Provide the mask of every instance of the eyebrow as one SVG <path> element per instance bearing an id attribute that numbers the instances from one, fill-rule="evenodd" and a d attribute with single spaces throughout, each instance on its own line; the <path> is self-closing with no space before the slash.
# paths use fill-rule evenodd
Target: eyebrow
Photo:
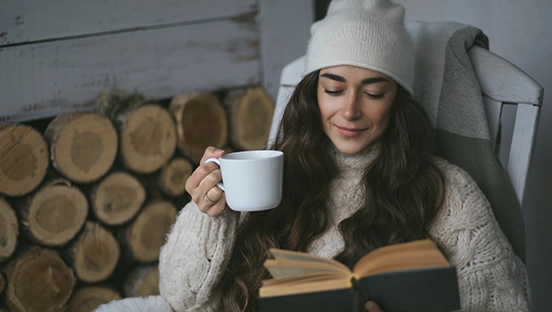
<path id="1" fill-rule="evenodd" d="M 361 81 L 361 84 L 368 84 L 382 82 L 391 82 L 387 79 L 382 77 L 369 77 L 371 78 L 366 78 Z M 346 82 L 345 78 L 341 76 L 329 73 L 325 73 L 320 76 L 340 82 Z"/>

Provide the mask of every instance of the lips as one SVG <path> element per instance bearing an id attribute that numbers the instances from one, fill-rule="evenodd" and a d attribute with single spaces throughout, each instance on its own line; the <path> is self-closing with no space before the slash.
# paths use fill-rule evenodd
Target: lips
<path id="1" fill-rule="evenodd" d="M 341 127 L 337 126 L 335 126 L 341 135 L 348 137 L 355 137 L 361 135 L 366 129 L 348 128 Z"/>

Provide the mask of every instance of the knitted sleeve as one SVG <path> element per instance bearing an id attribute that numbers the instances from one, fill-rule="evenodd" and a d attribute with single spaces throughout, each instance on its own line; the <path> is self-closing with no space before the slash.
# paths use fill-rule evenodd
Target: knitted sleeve
<path id="1" fill-rule="evenodd" d="M 159 288 L 161 296 L 169 303 L 174 311 L 216 311 L 220 301 L 211 296 L 212 288 L 217 284 L 231 254 L 235 239 L 239 218 L 239 213 L 231 211 L 219 217 L 211 217 L 200 212 L 194 202 L 190 201 L 181 211 L 168 237 L 166 244 L 162 247 L 159 260 L 159 267 L 160 279 Z"/>
<path id="2" fill-rule="evenodd" d="M 530 311 L 530 291 L 525 267 L 521 260 L 515 255 L 511 246 L 495 218 L 489 203 L 473 179 L 462 169 L 443 161 L 437 161 L 444 173 L 447 181 L 445 202 L 431 230 L 431 235 L 442 248 L 450 261 L 457 269 L 461 301 L 461 311 Z"/>

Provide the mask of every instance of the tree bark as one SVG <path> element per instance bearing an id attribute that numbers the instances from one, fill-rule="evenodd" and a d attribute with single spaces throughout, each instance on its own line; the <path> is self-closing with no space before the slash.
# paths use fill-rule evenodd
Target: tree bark
<path id="1" fill-rule="evenodd" d="M 127 172 L 119 171 L 108 175 L 102 180 L 91 188 L 88 192 L 90 200 L 92 211 L 97 219 L 102 223 L 110 226 L 121 225 L 134 217 L 138 212 L 142 206 L 146 198 L 146 192 L 143 186 L 136 177 Z"/>
<path id="2" fill-rule="evenodd" d="M 58 311 L 63 308 L 70 297 L 76 282 L 76 279 L 71 269 L 63 261 L 55 250 L 34 247 L 25 251 L 18 257 L 9 263 L 7 274 L 7 282 L 6 295 L 9 307 L 12 312 L 20 311 L 33 312 L 51 312 Z"/>
<path id="3" fill-rule="evenodd" d="M 0 198 L 0 263 L 6 261 L 15 251 L 17 246 L 19 234 L 19 229 L 18 220 L 15 212 L 10 205 L 4 198 Z"/>
<path id="4" fill-rule="evenodd" d="M 210 94 L 198 93 L 183 93 L 174 97 L 171 101 L 170 106 L 170 110 L 176 120 L 176 124 L 178 135 L 178 146 L 180 151 L 196 163 L 200 161 L 205 149 L 209 146 L 214 146 L 220 148 L 226 146 L 228 139 L 228 123 L 226 113 L 223 107 L 215 95 Z"/>
<path id="5" fill-rule="evenodd" d="M 57 179 L 45 183 L 40 189 L 30 196 L 26 198 L 17 210 L 22 228 L 22 231 L 28 235 L 35 242 L 47 246 L 61 246 L 72 240 L 85 223 L 88 212 L 88 203 L 86 197 L 79 188 L 72 186 L 70 182 L 64 179 Z"/>
<path id="6" fill-rule="evenodd" d="M 166 235 L 176 220 L 177 211 L 175 207 L 171 202 L 164 200 L 155 200 L 146 204 L 133 221 L 121 230 L 118 235 L 119 241 L 123 247 L 125 260 L 129 262 L 152 263 L 158 260 L 161 247 L 165 244 Z"/>
<path id="7" fill-rule="evenodd" d="M 110 302 L 109 301 L 122 299 L 120 293 L 114 288 L 110 286 L 104 285 L 88 285 L 86 286 L 78 287 L 74 292 L 68 304 L 68 311 L 73 312 L 89 312 L 95 310 L 99 305 Z"/>
<path id="8" fill-rule="evenodd" d="M 32 128 L 22 124 L 0 123 L 0 193 L 10 196 L 22 196 L 31 192 L 36 189 L 45 177 L 49 164 L 49 159 L 47 143 L 39 132 Z"/>
<path id="9" fill-rule="evenodd" d="M 169 163 L 162 168 L 155 178 L 157 187 L 166 195 L 170 197 L 176 197 L 181 195 L 186 192 L 185 187 L 186 180 L 189 178 L 193 170 L 192 165 L 189 161 L 183 158 L 173 158 Z"/>
<path id="10" fill-rule="evenodd" d="M 274 104 L 269 95 L 260 87 L 248 87 L 250 88 L 230 91 L 225 98 L 224 103 L 230 113 L 231 135 L 232 142 L 237 149 L 242 150 L 250 150 L 266 148 L 274 112 Z"/>
<path id="11" fill-rule="evenodd" d="M 131 171 L 143 174 L 153 173 L 167 163 L 174 154 L 177 142 L 177 135 L 174 121 L 170 113 L 161 106 L 152 104 L 133 109 L 129 109 L 116 115 L 116 125 L 119 131 L 120 143 L 120 154 L 123 164 Z"/>
<path id="12" fill-rule="evenodd" d="M 158 264 L 152 265 L 141 265 L 134 268 L 129 274 L 125 281 L 123 291 L 125 297 L 146 297 L 152 295 L 159 295 L 159 275 Z"/>
<path id="13" fill-rule="evenodd" d="M 100 282 L 108 278 L 114 271 L 121 254 L 120 246 L 114 236 L 100 225 L 91 221 L 87 221 L 83 231 L 74 242 L 69 245 L 63 254 L 66 260 L 73 268 L 77 277 L 81 280 L 88 283 Z"/>
<path id="14" fill-rule="evenodd" d="M 87 183 L 92 182 L 100 178 L 111 168 L 117 154 L 118 138 L 117 133 L 109 118 L 101 114 L 92 112 L 72 112 L 59 115 L 51 121 L 44 133 L 44 136 L 49 143 L 52 163 L 59 173 L 72 181 L 80 183 Z"/>

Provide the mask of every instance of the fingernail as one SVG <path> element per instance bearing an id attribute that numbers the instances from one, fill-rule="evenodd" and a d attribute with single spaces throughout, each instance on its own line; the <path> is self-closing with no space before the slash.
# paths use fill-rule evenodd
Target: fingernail
<path id="1" fill-rule="evenodd" d="M 218 149 L 214 149 L 216 150 L 214 151 L 216 154 L 220 154 L 224 152 L 224 150 L 220 149 L 216 148 Z"/>

